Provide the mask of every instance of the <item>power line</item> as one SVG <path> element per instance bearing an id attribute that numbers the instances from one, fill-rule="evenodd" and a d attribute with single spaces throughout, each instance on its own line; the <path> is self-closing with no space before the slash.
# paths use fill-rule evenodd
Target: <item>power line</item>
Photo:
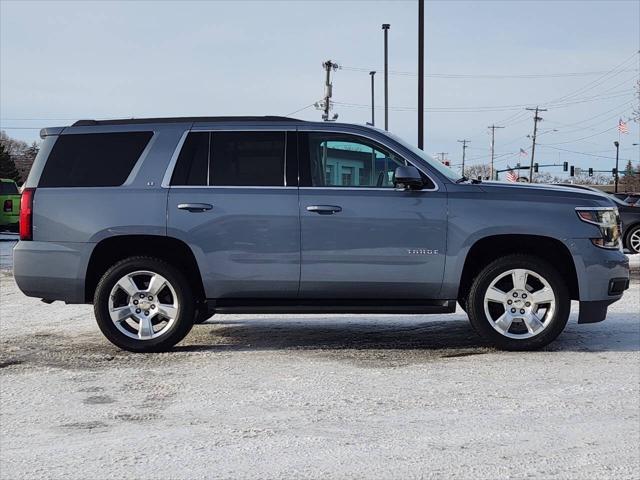
<path id="1" fill-rule="evenodd" d="M 563 100 L 580 93 L 582 93 L 602 84 L 599 80 L 604 80 L 608 75 L 618 70 L 630 61 L 633 60 L 640 51 L 634 51 L 634 53 L 608 71 L 597 79 L 587 83 L 581 87 L 562 96 L 549 101 L 540 102 L 539 104 L 549 104 Z M 527 118 L 524 112 L 518 112 L 498 122 L 504 124 L 510 123 L 512 126 L 514 121 Z M 477 138 L 480 134 L 479 134 L 471 138 Z M 617 72 L 621 74 L 621 71 Z M 612 77 L 607 80 L 611 80 Z"/>
<path id="2" fill-rule="evenodd" d="M 511 105 L 491 106 L 481 106 L 467 107 L 459 106 L 437 107 L 430 107 L 424 108 L 424 112 L 445 113 L 471 113 L 494 112 L 519 110 L 531 104 L 515 104 Z M 583 99 L 573 101 L 562 104 L 551 104 L 555 109 L 568 107 L 576 104 L 587 103 L 594 101 L 605 100 L 631 95 L 632 92 L 625 91 L 612 95 L 587 97 Z M 335 101 L 334 104 L 349 108 L 365 108 L 369 109 L 370 105 L 365 104 L 341 102 Z M 388 110 L 399 111 L 417 111 L 417 107 L 405 106 L 390 106 Z"/>
<path id="3" fill-rule="evenodd" d="M 314 106 L 316 104 L 312 103 L 292 112 L 285 115 L 286 117 L 290 116 L 307 109 Z"/>
<path id="4" fill-rule="evenodd" d="M 426 78 L 472 79 L 528 79 L 549 78 L 576 77 L 596 75 L 607 73 L 608 71 L 605 70 L 601 71 L 579 72 L 552 73 L 548 74 L 466 74 L 444 73 L 434 73 L 422 75 Z M 391 75 L 417 77 L 420 76 L 418 73 L 405 71 L 391 71 L 390 69 L 389 74 Z M 372 70 L 371 68 L 359 67 L 342 66 L 341 69 L 346 71 L 365 72 Z M 624 72 L 637 72 L 639 69 L 625 69 Z"/>
<path id="5" fill-rule="evenodd" d="M 590 153 L 571 150 L 544 144 L 537 144 L 540 146 L 546 148 L 551 148 L 556 150 L 588 156 L 600 158 L 609 159 L 615 160 L 615 157 L 608 156 L 602 155 L 598 155 Z M 620 160 L 632 161 L 635 159 L 625 158 L 620 158 Z"/>
<path id="6" fill-rule="evenodd" d="M 579 141 L 594 137 L 618 128 L 618 126 L 617 125 L 612 127 L 594 134 L 576 139 L 575 139 L 568 141 L 558 142 L 553 144 L 549 144 L 546 146 L 553 145 L 560 145 L 569 143 L 573 143 Z"/>

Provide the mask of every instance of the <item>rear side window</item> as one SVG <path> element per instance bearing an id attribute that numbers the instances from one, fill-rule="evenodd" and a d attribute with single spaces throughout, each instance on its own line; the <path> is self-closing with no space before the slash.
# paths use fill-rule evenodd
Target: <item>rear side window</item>
<path id="1" fill-rule="evenodd" d="M 39 182 L 39 187 L 105 187 L 122 185 L 125 181 L 153 135 L 153 132 L 120 132 L 116 133 L 84 134 L 61 135 L 57 140 L 47 160 Z"/>
<path id="2" fill-rule="evenodd" d="M 194 132 L 188 134 L 179 155 L 172 177 L 171 185 L 185 185 L 198 186 L 207 185 L 208 166 L 209 158 L 209 146 L 210 136 L 208 132 Z"/>
<path id="3" fill-rule="evenodd" d="M 285 132 L 193 132 L 189 134 L 181 151 L 171 181 L 171 185 L 228 186 L 284 186 L 285 155 L 286 137 Z"/>
<path id="4" fill-rule="evenodd" d="M 0 195 L 17 195 L 20 193 L 19 192 L 15 183 L 11 182 L 0 182 Z"/>

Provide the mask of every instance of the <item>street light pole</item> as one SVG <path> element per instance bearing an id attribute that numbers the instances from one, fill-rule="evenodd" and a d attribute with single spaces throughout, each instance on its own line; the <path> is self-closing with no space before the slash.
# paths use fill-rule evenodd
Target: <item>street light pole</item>
<path id="1" fill-rule="evenodd" d="M 390 24 L 382 24 L 382 28 L 384 32 L 384 100 L 385 106 L 384 110 L 385 118 L 385 130 L 389 131 L 388 130 L 388 66 L 388 32 L 390 28 Z"/>
<path id="2" fill-rule="evenodd" d="M 424 0 L 418 0 L 418 148 L 423 150 L 424 134 Z"/>
<path id="3" fill-rule="evenodd" d="M 374 77 L 376 73 L 375 71 L 371 71 L 369 72 L 371 79 L 371 125 L 374 126 L 375 124 L 375 102 L 374 91 L 375 93 L 374 84 Z"/>
<path id="4" fill-rule="evenodd" d="M 618 193 L 619 172 L 618 167 L 619 169 L 619 143 L 618 141 L 614 141 L 614 145 L 616 149 L 616 153 L 615 182 L 614 193 Z"/>

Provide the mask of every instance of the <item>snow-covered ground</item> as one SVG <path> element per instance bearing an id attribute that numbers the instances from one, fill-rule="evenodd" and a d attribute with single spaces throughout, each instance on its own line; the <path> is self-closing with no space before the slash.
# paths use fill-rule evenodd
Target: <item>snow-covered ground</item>
<path id="1" fill-rule="evenodd" d="M 147 355 L 128 354 L 113 347 L 99 333 L 89 306 L 47 305 L 19 293 L 8 268 L 0 270 L 0 478 L 151 478 L 422 478 L 485 479 L 508 478 L 640 478 L 640 256 L 634 256 L 632 288 L 612 307 L 605 323 L 576 325 L 577 303 L 565 333 L 543 352 L 509 353 L 491 350 L 475 335 L 462 312 L 447 316 L 265 315 L 215 316 L 208 324 L 197 326 L 174 353 Z M 0 241 L 0 255 L 7 253 Z"/>

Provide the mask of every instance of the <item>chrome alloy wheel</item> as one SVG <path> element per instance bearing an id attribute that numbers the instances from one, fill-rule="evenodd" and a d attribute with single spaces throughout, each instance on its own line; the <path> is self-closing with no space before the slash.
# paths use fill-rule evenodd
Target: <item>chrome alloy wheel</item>
<path id="1" fill-rule="evenodd" d="M 635 253 L 640 253 L 640 228 L 637 228 L 631 235 L 629 239 L 629 245 L 631 250 Z"/>
<path id="2" fill-rule="evenodd" d="M 160 336 L 169 331 L 176 319 L 179 311 L 179 306 L 175 289 L 166 278 L 154 272 L 141 270 L 127 274 L 118 280 L 110 292 L 108 309 L 110 317 L 119 331 L 128 337 L 140 340 L 149 340 Z"/>
<path id="3" fill-rule="evenodd" d="M 516 339 L 526 339 L 537 335 L 549 326 L 555 312 L 556 303 L 554 292 L 548 281 L 538 274 L 528 269 L 512 269 L 501 274 L 493 280 L 484 295 L 484 310 L 487 320 L 495 330 L 505 337 Z"/>

